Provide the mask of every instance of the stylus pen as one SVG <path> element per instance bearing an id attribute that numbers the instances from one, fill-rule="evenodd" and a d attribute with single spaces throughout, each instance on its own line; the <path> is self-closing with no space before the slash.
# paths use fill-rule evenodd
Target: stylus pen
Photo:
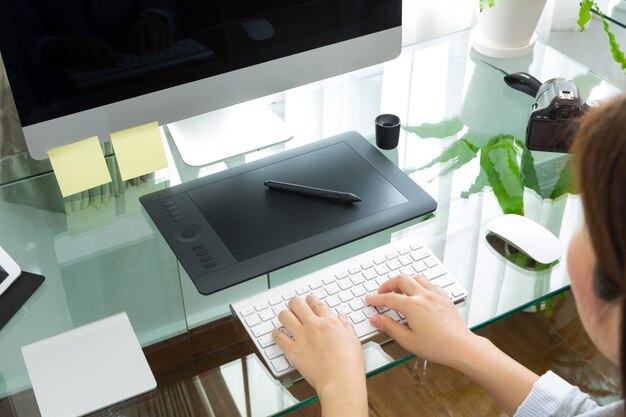
<path id="1" fill-rule="evenodd" d="M 328 200 L 342 202 L 350 203 L 362 201 L 361 198 L 351 193 L 331 190 L 301 185 L 269 180 L 264 182 L 264 185 L 271 189 L 301 194 L 321 198 Z"/>

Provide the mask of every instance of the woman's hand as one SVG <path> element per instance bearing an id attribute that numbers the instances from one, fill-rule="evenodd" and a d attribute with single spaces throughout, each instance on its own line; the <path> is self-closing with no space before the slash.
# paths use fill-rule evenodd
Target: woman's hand
<path id="1" fill-rule="evenodd" d="M 352 325 L 345 315 L 338 315 L 313 296 L 308 294 L 306 301 L 299 297 L 291 299 L 289 303 L 289 310 L 282 311 L 279 315 L 279 319 L 292 336 L 290 337 L 278 330 L 274 330 L 273 336 L 278 346 L 283 350 L 290 361 L 316 390 L 320 398 L 324 416 L 367 415 L 367 397 L 365 379 L 365 363 L 362 348 Z"/>
<path id="2" fill-rule="evenodd" d="M 377 295 L 366 296 L 365 301 L 375 307 L 387 307 L 406 315 L 408 327 L 403 325 L 384 315 L 378 315 L 370 318 L 370 323 L 401 344 L 404 348 L 422 358 L 437 363 L 449 366 L 453 366 L 460 357 L 462 347 L 473 341 L 476 337 L 467 327 L 454 304 L 450 301 L 446 292 L 440 286 L 435 286 L 419 274 L 413 277 L 402 275 L 390 279 L 381 285 Z"/>

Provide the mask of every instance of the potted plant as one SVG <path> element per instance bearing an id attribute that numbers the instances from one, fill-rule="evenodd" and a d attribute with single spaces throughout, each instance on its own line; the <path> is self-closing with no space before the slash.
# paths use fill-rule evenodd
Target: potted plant
<path id="1" fill-rule="evenodd" d="M 512 58 L 522 56 L 531 52 L 536 38 L 536 27 L 547 0 L 479 0 L 480 11 L 478 25 L 473 29 L 472 42 L 474 49 L 483 54 L 489 56 L 503 58 Z M 600 17 L 604 30 L 608 37 L 612 57 L 626 71 L 626 58 L 609 27 L 609 23 L 597 4 L 594 0 L 581 0 L 577 24 L 582 32 L 586 25 L 591 19 L 591 12 L 593 8 Z"/>
<path id="2" fill-rule="evenodd" d="M 547 0 L 480 0 L 480 12 L 478 18 L 478 24 L 472 31 L 472 44 L 475 50 L 484 55 L 499 58 L 515 58 L 529 54 L 532 50 L 537 37 L 536 28 Z M 498 7 L 492 7 L 499 3 Z"/>

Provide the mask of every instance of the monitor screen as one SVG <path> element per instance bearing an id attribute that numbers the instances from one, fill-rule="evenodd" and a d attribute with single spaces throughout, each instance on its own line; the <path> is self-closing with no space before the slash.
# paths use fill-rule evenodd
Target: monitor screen
<path id="1" fill-rule="evenodd" d="M 22 125 L 28 127 L 64 117 L 150 95 L 253 66 L 400 27 L 401 17 L 401 0 L 122 0 L 96 1 L 69 0 L 6 0 L 1 5 L 2 23 L 0 48 Z M 314 80 L 297 80 L 298 67 L 287 63 L 291 76 L 287 77 L 280 71 L 268 71 L 283 79 L 279 83 L 265 75 L 257 83 L 266 84 L 265 89 L 241 96 L 201 86 L 199 92 L 211 105 L 193 105 L 194 110 L 175 111 L 173 121 L 162 115 L 154 115 L 152 119 L 167 123 L 256 97 L 262 92 L 268 94 Z M 127 109 L 113 111 L 91 122 L 96 135 L 110 127 L 112 131 L 149 121 L 151 115 L 135 103 L 131 109 L 139 115 L 134 120 Z M 372 63 L 382 62 L 381 55 L 390 52 L 374 46 Z M 349 55 L 334 59 L 362 66 L 363 62 Z M 232 83 L 235 91 L 236 81 L 228 78 L 220 83 Z M 54 136 L 53 129 L 45 129 L 48 137 Z M 170 107 L 177 108 L 177 95 Z M 316 80 L 329 75 L 319 73 Z M 66 132 L 66 136 L 80 135 Z"/>

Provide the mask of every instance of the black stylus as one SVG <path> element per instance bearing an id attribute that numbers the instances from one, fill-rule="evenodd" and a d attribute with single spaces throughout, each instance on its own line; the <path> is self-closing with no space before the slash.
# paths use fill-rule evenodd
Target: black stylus
<path id="1" fill-rule="evenodd" d="M 331 190 L 301 185 L 269 180 L 264 182 L 264 185 L 271 189 L 301 194 L 321 198 L 332 201 L 351 203 L 362 201 L 361 198 L 351 193 Z"/>

